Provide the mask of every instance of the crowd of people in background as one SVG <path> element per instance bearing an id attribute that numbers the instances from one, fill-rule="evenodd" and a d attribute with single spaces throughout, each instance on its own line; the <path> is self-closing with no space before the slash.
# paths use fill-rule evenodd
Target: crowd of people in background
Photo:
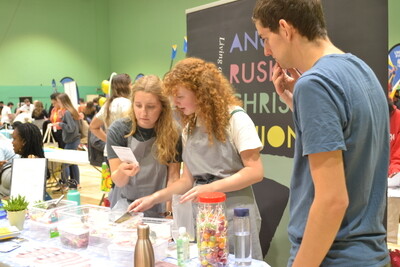
<path id="1" fill-rule="evenodd" d="M 35 134 L 39 132 L 41 141 L 40 146 L 51 140 L 50 136 L 46 136 L 47 133 L 53 137 L 56 142 L 56 147 L 64 149 L 77 149 L 88 150 L 91 164 L 98 166 L 104 161 L 103 152 L 105 143 L 94 136 L 89 140 L 88 136 L 89 132 L 89 125 L 99 109 L 97 107 L 98 99 L 86 102 L 83 98 L 79 98 L 80 105 L 76 108 L 71 102 L 69 96 L 64 93 L 56 92 L 50 95 L 51 105 L 47 111 L 42 101 L 34 100 L 32 104 L 30 99 L 26 98 L 14 109 L 14 105 L 12 101 L 5 105 L 3 101 L 0 101 L 0 129 L 11 130 L 15 131 L 22 124 L 29 124 L 31 128 L 35 129 Z M 0 151 L 0 175 L 8 175 L 9 171 L 3 173 L 3 166 L 9 166 L 13 158 L 21 157 L 15 150 L 10 142 L 2 140 Z M 79 169 L 77 165 L 63 165 L 64 173 L 62 179 L 63 187 L 67 189 L 71 182 L 79 187 Z M 10 181 L 7 177 L 0 185 L 3 197 L 9 193 Z"/>

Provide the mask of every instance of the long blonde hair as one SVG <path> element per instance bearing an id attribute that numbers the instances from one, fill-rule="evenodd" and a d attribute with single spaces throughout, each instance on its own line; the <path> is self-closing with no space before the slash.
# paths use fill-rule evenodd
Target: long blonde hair
<path id="1" fill-rule="evenodd" d="M 129 115 L 132 122 L 132 127 L 131 131 L 127 136 L 133 135 L 137 129 L 137 120 L 134 111 L 135 94 L 140 91 L 147 93 L 150 93 L 157 97 L 161 104 L 162 110 L 156 123 L 154 128 L 156 135 L 154 146 L 157 160 L 162 164 L 167 164 L 174 161 L 177 155 L 176 147 L 179 139 L 179 135 L 176 123 L 173 121 L 171 105 L 167 96 L 163 94 L 163 83 L 156 75 L 146 75 L 136 81 L 133 86 L 131 101 L 132 103 L 130 115 Z"/>
<path id="2" fill-rule="evenodd" d="M 235 105 L 242 106 L 241 101 L 234 95 L 235 91 L 225 76 L 219 71 L 214 63 L 208 62 L 198 58 L 187 58 L 177 63 L 173 69 L 165 75 L 164 82 L 166 94 L 172 96 L 176 96 L 178 88 L 178 86 L 183 86 L 187 89 L 192 91 L 195 95 L 197 109 L 196 114 L 186 115 L 179 110 L 183 126 L 188 124 L 188 130 L 190 133 L 195 125 L 195 116 L 197 116 L 205 126 L 210 144 L 212 144 L 214 137 L 221 142 L 225 142 L 227 138 L 227 133 L 226 129 L 229 125 L 230 114 L 229 107 Z"/>
<path id="3" fill-rule="evenodd" d="M 61 94 L 57 95 L 57 99 L 61 102 L 64 108 L 70 112 L 74 120 L 79 120 L 79 116 L 78 112 L 73 105 L 68 95 L 64 93 L 59 93 Z"/>

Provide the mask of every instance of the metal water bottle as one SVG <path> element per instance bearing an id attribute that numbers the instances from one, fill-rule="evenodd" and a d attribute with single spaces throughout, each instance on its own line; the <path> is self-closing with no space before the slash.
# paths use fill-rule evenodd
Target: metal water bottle
<path id="1" fill-rule="evenodd" d="M 153 247 L 149 238 L 150 229 L 148 224 L 139 224 L 137 227 L 138 238 L 137 241 L 135 248 L 134 257 L 134 266 L 137 267 L 154 267 L 155 265 L 155 259 L 154 254 Z"/>
<path id="2" fill-rule="evenodd" d="M 77 202 L 78 207 L 81 203 L 80 202 L 80 192 L 76 189 L 69 189 L 67 195 L 67 199 L 73 201 Z"/>
<path id="3" fill-rule="evenodd" d="M 69 189 L 67 195 L 67 199 L 73 201 L 77 202 L 78 207 L 81 204 L 80 199 L 80 193 L 77 189 L 77 182 L 76 184 L 75 180 L 70 180 L 69 183 Z"/>

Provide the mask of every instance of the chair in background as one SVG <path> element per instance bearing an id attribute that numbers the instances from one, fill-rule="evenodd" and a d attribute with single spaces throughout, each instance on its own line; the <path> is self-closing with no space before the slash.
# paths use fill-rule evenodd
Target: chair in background
<path id="1" fill-rule="evenodd" d="M 260 234 L 259 236 L 261 245 L 262 252 L 264 257 L 266 256 L 270 247 L 270 244 L 274 236 L 276 230 L 281 220 L 283 214 L 288 202 L 289 196 L 289 188 L 275 181 L 268 178 L 264 178 L 260 183 L 253 184 L 253 189 L 262 220 Z"/>

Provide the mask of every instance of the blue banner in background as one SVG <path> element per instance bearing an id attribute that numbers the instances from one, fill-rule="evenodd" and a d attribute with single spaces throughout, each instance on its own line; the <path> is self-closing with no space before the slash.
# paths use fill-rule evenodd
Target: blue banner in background
<path id="1" fill-rule="evenodd" d="M 390 49 L 388 57 L 388 88 L 389 92 L 391 92 L 390 96 L 394 95 L 395 91 L 399 89 L 400 89 L 400 44 L 397 44 Z"/>

